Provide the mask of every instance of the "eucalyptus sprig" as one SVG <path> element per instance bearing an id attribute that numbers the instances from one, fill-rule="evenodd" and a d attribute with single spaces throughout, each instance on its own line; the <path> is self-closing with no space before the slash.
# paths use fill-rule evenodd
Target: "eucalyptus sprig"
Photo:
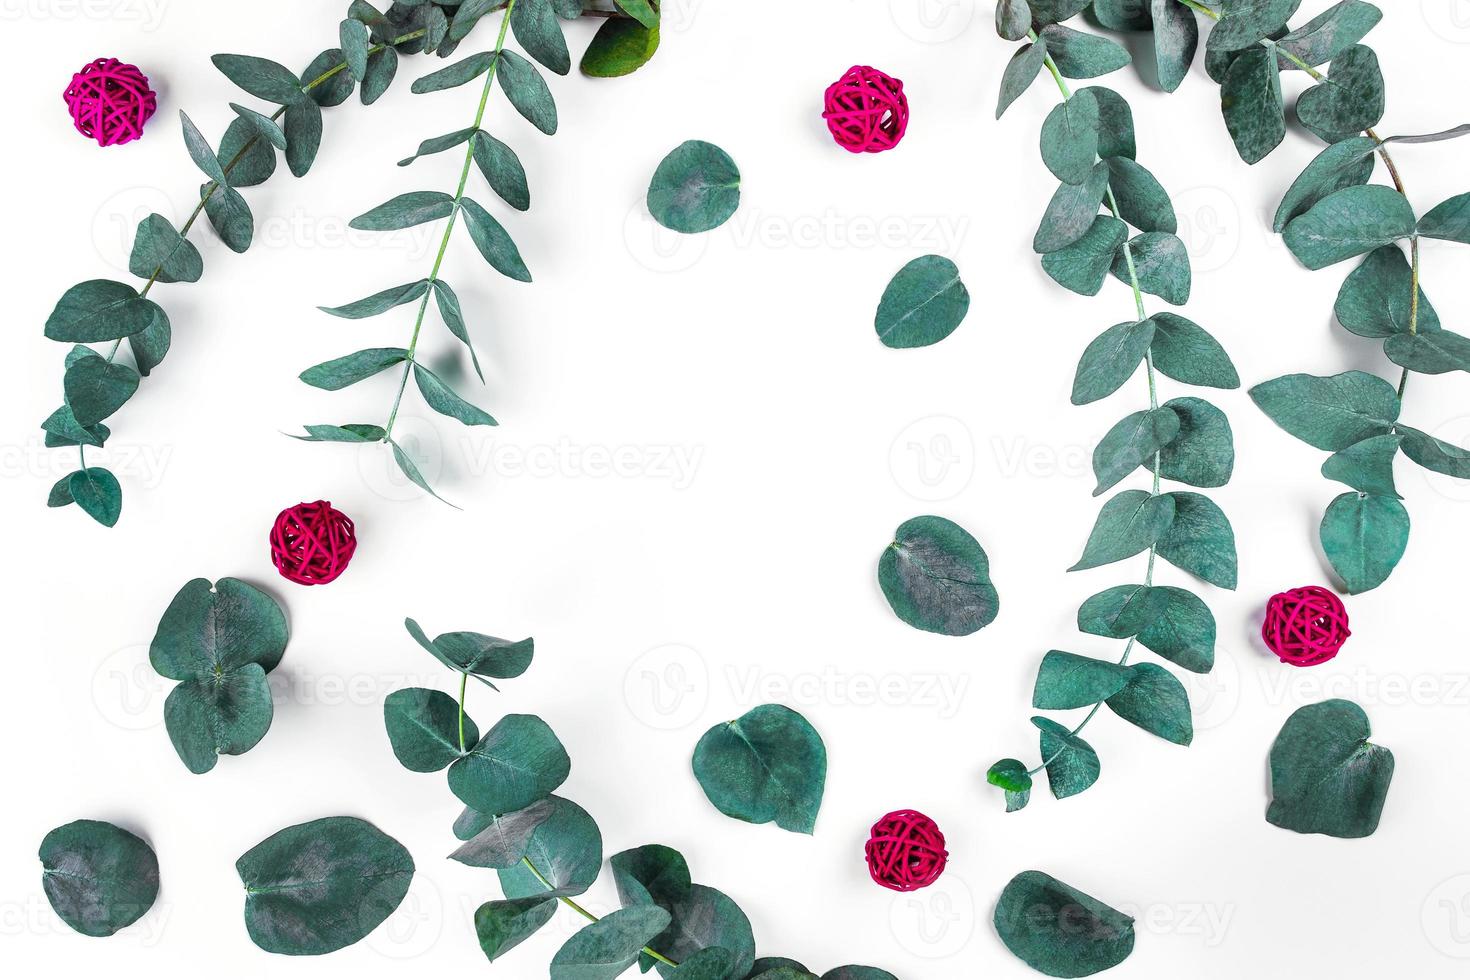
<path id="1" fill-rule="evenodd" d="M 717 889 L 693 882 L 685 858 L 672 848 L 652 843 L 613 855 L 609 860 L 622 908 L 600 918 L 577 901 L 601 877 L 604 842 L 595 820 L 576 803 L 555 794 L 570 774 L 570 757 L 550 726 L 536 715 L 508 714 L 484 733 L 465 710 L 470 678 L 498 691 L 493 681 L 517 678 L 530 667 L 534 654 L 533 640 L 509 641 L 473 632 L 450 632 L 432 638 L 411 618 L 404 625 L 414 640 L 439 662 L 459 674 L 457 698 L 436 689 L 412 688 L 396 691 L 384 702 L 385 727 L 396 758 L 412 772 L 447 772 L 448 787 L 466 807 L 452 826 L 460 845 L 449 857 L 468 866 L 496 870 L 504 897 L 483 903 L 473 916 L 480 947 L 494 962 L 541 929 L 562 906 L 589 922 L 563 945 L 550 964 L 552 980 L 618 976 L 636 963 L 667 978 L 706 980 L 819 980 L 795 960 L 758 957 L 750 921 L 735 902 Z M 897 980 L 890 973 L 871 967 L 849 966 L 827 972 L 820 980 Z"/>
<path id="2" fill-rule="evenodd" d="M 1393 477 L 1399 453 L 1426 469 L 1459 479 L 1470 479 L 1470 450 L 1443 441 L 1400 420 L 1410 375 L 1470 370 L 1470 339 L 1443 328 L 1421 285 L 1420 243 L 1424 237 L 1470 244 L 1470 194 L 1459 194 L 1420 215 L 1411 205 L 1393 147 L 1440 142 L 1470 134 L 1470 124 L 1424 135 L 1379 135 L 1386 106 L 1386 86 L 1375 52 L 1361 42 L 1383 18 L 1378 6 L 1358 0 L 1339 1 L 1296 29 L 1289 24 L 1300 0 L 1263 3 L 1240 0 L 1153 0 L 1147 12 L 1131 1 L 1049 4 L 1068 18 L 1089 8 L 1094 18 L 1113 29 L 1153 32 L 1161 84 L 1171 92 L 1179 86 L 1197 56 L 1200 14 L 1213 25 L 1205 44 L 1205 68 L 1220 86 L 1223 118 L 1241 159 L 1253 165 L 1282 144 L 1289 125 L 1282 73 L 1300 72 L 1311 83 L 1295 101 L 1297 123 L 1330 145 L 1310 162 L 1285 194 L 1272 223 L 1296 258 L 1313 271 L 1363 256 L 1341 288 L 1333 312 L 1346 331 L 1382 343 L 1385 356 L 1399 369 L 1397 381 L 1357 370 L 1324 377 L 1293 373 L 1253 387 L 1254 402 L 1288 433 L 1331 455 L 1322 466 L 1323 476 L 1351 488 L 1328 503 L 1318 534 L 1334 571 L 1351 592 L 1367 591 L 1385 582 L 1407 549 L 1411 521 Z M 1370 183 L 1381 161 L 1389 184 Z"/>
<path id="3" fill-rule="evenodd" d="M 1005 790 L 1008 811 L 1027 805 L 1034 775 L 1045 768 L 1053 795 L 1061 799 L 1087 790 L 1101 773 L 1098 755 L 1080 735 L 1105 704 L 1118 716 L 1173 743 L 1188 745 L 1194 735 L 1187 692 L 1172 672 L 1152 662 L 1130 663 L 1138 645 L 1187 670 L 1204 673 L 1213 668 L 1216 622 L 1204 600 L 1187 589 L 1154 582 L 1158 558 L 1223 589 L 1236 587 L 1237 560 L 1233 528 L 1222 510 L 1202 492 L 1161 490 L 1165 479 L 1203 489 L 1225 485 L 1234 465 L 1233 432 L 1224 413 L 1206 400 L 1188 395 L 1160 403 L 1158 375 L 1205 387 L 1238 388 L 1239 378 L 1224 348 L 1202 327 L 1172 312 L 1148 313 L 1145 293 L 1179 306 L 1188 301 L 1193 277 L 1168 193 L 1138 161 L 1131 108 L 1119 93 L 1097 85 L 1073 91 L 1066 79 L 1098 77 L 1130 63 L 1129 53 L 1114 41 L 1042 18 L 1022 0 L 1002 0 L 997 9 L 997 32 L 1006 39 L 1023 41 L 1004 72 L 997 115 L 1003 114 L 1046 69 L 1062 97 L 1041 128 L 1041 159 L 1059 182 L 1032 243 L 1046 273 L 1059 284 L 1082 295 L 1098 295 L 1110 275 L 1130 288 L 1134 316 L 1104 331 L 1083 351 L 1070 399 L 1078 406 L 1098 401 L 1120 390 L 1143 367 L 1148 407 L 1129 414 L 1110 429 L 1093 453 L 1096 497 L 1142 470 L 1149 487 L 1123 490 L 1105 503 L 1073 572 L 1146 555 L 1142 582 L 1108 588 L 1083 602 L 1076 620 L 1083 633 L 1127 642 L 1116 663 L 1053 649 L 1040 662 L 1032 706 L 1045 710 L 1090 709 L 1071 728 L 1044 716 L 1032 717 L 1040 733 L 1040 764 L 1030 767 L 1014 758 L 992 765 L 987 780 Z"/>

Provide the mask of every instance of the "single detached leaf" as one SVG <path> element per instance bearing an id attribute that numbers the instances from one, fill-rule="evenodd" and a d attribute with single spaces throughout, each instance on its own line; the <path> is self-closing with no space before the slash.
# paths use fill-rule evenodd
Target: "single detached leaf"
<path id="1" fill-rule="evenodd" d="M 988 558 L 982 546 L 960 526 L 941 517 L 925 516 L 908 520 L 896 530 L 892 543 L 885 549 L 879 561 L 878 582 L 895 613 L 903 622 L 922 630 L 956 636 L 969 635 L 990 624 L 998 614 L 998 594 L 990 579 Z"/>
<path id="2" fill-rule="evenodd" d="M 399 230 L 448 217 L 454 212 L 455 200 L 450 194 L 438 191 L 418 191 L 400 195 L 353 219 L 349 226 L 356 230 L 379 231 Z"/>
<path id="3" fill-rule="evenodd" d="M 1045 763 L 1049 786 L 1055 798 L 1062 799 L 1081 793 L 1095 783 L 1100 773 L 1100 761 L 1090 745 L 1065 727 L 1045 717 L 1037 716 L 1030 719 L 1040 732 L 1040 754 Z"/>
<path id="4" fill-rule="evenodd" d="M 1106 699 L 1107 706 L 1116 714 L 1146 731 L 1179 745 L 1190 745 L 1193 735 L 1192 717 L 1187 693 L 1182 683 L 1164 668 L 1152 663 L 1141 663 L 1125 668 L 1128 678 L 1122 690 Z"/>
<path id="5" fill-rule="evenodd" d="M 558 128 L 557 111 L 550 91 L 541 75 L 530 62 L 511 51 L 505 49 L 501 54 L 497 75 L 500 84 L 508 99 L 519 113 L 545 134 L 553 135 Z"/>
<path id="6" fill-rule="evenodd" d="M 1178 567 L 1222 588 L 1233 589 L 1237 586 L 1237 556 L 1234 532 L 1230 522 L 1218 505 L 1201 494 L 1190 492 L 1175 492 L 1167 495 L 1175 502 L 1173 522 L 1157 543 L 1158 555 Z"/>
<path id="7" fill-rule="evenodd" d="M 401 844 L 364 820 L 340 815 L 284 828 L 253 847 L 237 860 L 236 869 L 246 890 L 245 921 L 251 940 L 265 951 L 289 955 L 317 955 L 332 952 L 362 940 L 394 912 L 408 891 L 415 869 L 411 855 Z"/>
<path id="8" fill-rule="evenodd" d="M 1097 161 L 1100 130 L 1100 109 L 1094 94 L 1084 90 L 1056 106 L 1048 116 L 1041 130 L 1041 153 L 1044 163 L 1058 179 L 1068 183 L 1079 184 L 1085 182 Z"/>
<path id="9" fill-rule="evenodd" d="M 107 527 L 115 526 L 120 517 L 122 502 L 122 493 L 120 485 L 115 476 L 107 468 L 93 466 L 81 469 L 70 474 L 67 483 L 68 491 L 75 503 L 86 513 L 99 523 Z"/>
<path id="10" fill-rule="evenodd" d="M 1185 245 L 1175 234 L 1162 232 L 1150 232 L 1134 237 L 1115 259 L 1112 272 L 1122 282 L 1130 284 L 1135 280 L 1143 292 L 1158 296 L 1171 304 L 1182 305 L 1188 302 L 1192 288 L 1192 270 Z"/>
<path id="11" fill-rule="evenodd" d="M 1063 76 L 1076 79 L 1094 78 L 1117 70 L 1131 63 L 1131 57 L 1126 48 L 1111 39 L 1078 31 L 1056 24 L 1050 24 L 1039 32 L 1046 43 L 1048 53 Z"/>
<path id="12" fill-rule="evenodd" d="M 1153 625 L 1169 608 L 1173 597 L 1160 587 L 1141 585 L 1123 585 L 1110 588 L 1089 598 L 1078 608 L 1077 621 L 1078 629 L 1085 633 L 1116 639 L 1127 639 L 1139 634 Z"/>
<path id="13" fill-rule="evenodd" d="M 1121 388 L 1136 371 L 1147 353 L 1154 338 L 1155 326 L 1151 319 L 1117 324 L 1102 333 L 1085 350 L 1079 362 L 1072 389 L 1071 400 L 1074 405 L 1084 405 L 1100 400 Z"/>
<path id="14" fill-rule="evenodd" d="M 1410 528 L 1410 518 L 1403 504 L 1394 497 L 1347 492 L 1334 499 L 1327 509 L 1320 527 L 1320 540 L 1326 556 L 1349 591 L 1356 594 L 1374 589 L 1387 580 L 1406 550 Z"/>
<path id="15" fill-rule="evenodd" d="M 882 296 L 875 319 L 875 328 L 882 343 L 889 348 L 910 348 L 930 346 L 948 337 L 962 322 L 969 309 L 970 297 L 957 268 L 951 260 L 937 255 L 926 255 L 908 262 L 890 281 Z"/>
<path id="16" fill-rule="evenodd" d="M 44 333 L 48 339 L 70 343 L 91 343 L 119 339 L 147 329 L 161 310 L 151 300 L 141 297 L 131 285 L 108 280 L 89 280 L 74 285 L 63 294 L 45 323 Z"/>
<path id="17" fill-rule="evenodd" d="M 1065 248 L 1081 239 L 1093 226 L 1109 183 L 1108 163 L 1098 162 L 1084 182 L 1078 185 L 1062 183 L 1053 195 L 1033 240 L 1033 250 L 1040 254 L 1046 254 Z"/>
<path id="18" fill-rule="evenodd" d="M 140 379 L 139 373 L 127 365 L 109 361 L 98 355 L 92 354 L 75 361 L 66 370 L 63 381 L 66 403 L 77 423 L 85 427 L 92 426 L 111 416 L 125 404 L 137 390 Z"/>
<path id="19" fill-rule="evenodd" d="M 670 925 L 671 918 L 669 912 L 655 906 L 638 906 L 612 912 L 573 935 L 554 956 L 550 965 L 550 980 L 614 980 L 636 962 L 643 947 Z"/>
<path id="20" fill-rule="evenodd" d="M 1367 46 L 1357 45 L 1333 59 L 1327 81 L 1314 86 L 1302 94 L 1297 105 L 1297 118 L 1307 128 L 1328 142 L 1333 142 L 1377 125 L 1382 119 L 1386 102 L 1385 85 L 1376 54 Z"/>
<path id="21" fill-rule="evenodd" d="M 168 220 L 154 212 L 140 222 L 130 256 L 129 271 L 134 275 L 144 279 L 156 278 L 164 283 L 197 282 L 203 275 L 203 262 L 197 247 L 183 238 Z"/>
<path id="22" fill-rule="evenodd" d="M 1242 52 L 1233 62 L 1223 77 L 1221 88 L 1221 105 L 1225 123 L 1240 156 L 1247 164 L 1255 164 L 1267 156 L 1284 140 L 1286 129 L 1285 106 L 1280 77 L 1273 53 L 1264 47 Z"/>
<path id="23" fill-rule="evenodd" d="M 552 814 L 539 824 L 528 843 L 526 858 L 539 874 L 534 874 L 522 864 L 497 871 L 502 890 L 509 899 L 574 897 L 585 892 L 598 877 L 602 862 L 602 839 L 596 824 L 584 810 L 573 802 L 554 796 L 550 798 L 554 809 Z"/>
<path id="24" fill-rule="evenodd" d="M 1046 654 L 1040 666 L 1033 691 L 1032 707 L 1044 710 L 1064 710 L 1091 706 L 1120 692 L 1129 682 L 1129 668 L 1112 662 L 1099 660 L 1061 651 L 1053 650 Z"/>
<path id="25" fill-rule="evenodd" d="M 1297 259 L 1310 269 L 1318 270 L 1413 235 L 1416 229 L 1415 215 L 1407 200 L 1394 189 L 1383 185 L 1366 185 L 1337 191 L 1321 201 L 1305 214 L 1293 220 L 1285 229 L 1284 240 Z"/>
<path id="26" fill-rule="evenodd" d="M 1199 41 L 1199 28 L 1194 12 L 1175 0 L 1151 0 L 1151 15 L 1153 26 L 1156 68 L 1160 86 L 1167 92 L 1175 92 L 1182 83 L 1194 61 Z"/>
<path id="27" fill-rule="evenodd" d="M 736 210 L 740 199 L 740 173 L 732 158 L 722 149 L 705 141 L 689 140 L 677 147 L 662 160 L 654 173 L 647 192 L 647 208 L 658 223 L 674 231 L 689 234 L 709 231 L 725 223 Z"/>
<path id="28" fill-rule="evenodd" d="M 1418 232 L 1421 236 L 1461 243 L 1470 244 L 1470 193 L 1456 196 L 1436 206 L 1421 218 L 1418 224 Z"/>
<path id="29" fill-rule="evenodd" d="M 112 824 L 93 820 L 77 820 L 49 831 L 40 845 L 39 858 L 43 866 L 42 885 L 48 901 L 59 917 L 72 929 L 86 936 L 108 937 L 137 921 L 155 904 L 159 888 L 159 866 L 153 849 L 139 837 Z"/>
<path id="30" fill-rule="evenodd" d="M 699 741 L 693 757 L 693 772 L 711 803 L 725 815 L 756 824 L 775 822 L 779 828 L 798 833 L 813 834 L 824 791 L 827 766 L 826 749 L 818 732 L 798 713 L 784 706 L 766 704 L 754 708 L 736 720 L 713 726 Z"/>
<path id="31" fill-rule="evenodd" d="M 1089 976 L 1111 968 L 1124 961 L 1133 950 L 1135 938 L 1132 918 L 1041 871 L 1024 871 L 1013 878 L 1002 891 L 994 913 L 994 925 L 1004 945 L 1023 962 L 1046 976 L 1075 978 Z"/>
<path id="32" fill-rule="evenodd" d="M 1347 700 L 1335 699 L 1301 707 L 1290 716 L 1272 745 L 1270 755 L 1272 798 L 1266 817 L 1271 824 L 1301 833 L 1317 833 L 1340 838 L 1362 838 L 1376 832 L 1393 774 L 1395 760 L 1391 751 L 1368 741 L 1372 731 L 1361 707 Z"/>
<path id="33" fill-rule="evenodd" d="M 1279 235 L 1292 220 L 1308 211 L 1319 202 L 1339 190 L 1366 184 L 1373 174 L 1375 165 L 1374 154 L 1378 145 L 1372 138 L 1360 135 L 1332 144 L 1315 157 L 1303 171 L 1287 192 L 1278 208 L 1272 227 Z"/>
<path id="34" fill-rule="evenodd" d="M 1088 296 L 1098 295 L 1111 269 L 1117 254 L 1127 240 L 1127 226 L 1122 220 L 1106 215 L 1098 215 L 1088 230 L 1081 238 L 1064 248 L 1045 254 L 1042 259 L 1043 269 L 1058 283 L 1071 291 Z"/>
<path id="35" fill-rule="evenodd" d="M 1170 586 L 1161 586 L 1150 589 L 1150 600 L 1166 599 L 1167 603 L 1148 625 L 1137 633 L 1138 642 L 1161 657 L 1195 673 L 1208 673 L 1214 665 L 1217 627 L 1213 614 L 1200 598 L 1187 590 Z"/>
<path id="36" fill-rule="evenodd" d="M 461 397 L 451 389 L 447 383 L 419 363 L 414 363 L 413 368 L 414 379 L 427 404 L 435 411 L 470 426 L 480 425 L 491 426 L 498 425 L 497 421 L 487 413 Z"/>
<path id="37" fill-rule="evenodd" d="M 1396 391 L 1386 380 L 1362 372 L 1350 371 L 1330 377 L 1318 377 L 1302 374 L 1284 376 L 1256 386 L 1249 392 L 1255 404 L 1285 431 L 1319 449 L 1335 452 L 1371 436 L 1386 434 L 1398 417 L 1400 406 Z"/>
<path id="38" fill-rule="evenodd" d="M 1395 433 L 1371 437 L 1337 452 L 1322 464 L 1321 472 L 1325 478 L 1343 483 L 1363 493 L 1399 498 L 1393 475 L 1393 465 L 1404 437 Z"/>
<path id="39" fill-rule="evenodd" d="M 408 359 L 408 350 L 401 348 L 376 348 L 358 351 L 311 367 L 301 373 L 300 379 L 307 384 L 320 389 L 334 391 L 350 386 Z"/>
<path id="40" fill-rule="evenodd" d="M 1155 367 L 1166 376 L 1187 384 L 1229 389 L 1240 387 L 1240 379 L 1230 358 L 1218 341 L 1196 323 L 1176 314 L 1164 312 L 1152 316 L 1156 328 L 1152 348 Z"/>
<path id="41" fill-rule="evenodd" d="M 1435 332 L 1441 329 L 1440 319 L 1421 287 L 1416 320 L 1412 302 L 1414 287 L 1411 265 L 1399 245 L 1386 245 L 1371 252 L 1345 280 L 1336 300 L 1334 312 L 1339 323 L 1350 332 L 1365 337 L 1386 339 L 1398 334 Z"/>
<path id="42" fill-rule="evenodd" d="M 278 105 L 289 105 L 305 99 L 300 80 L 284 66 L 266 59 L 249 56 L 226 54 L 216 54 L 211 59 L 216 68 L 232 82 L 253 96 Z"/>
<path id="43" fill-rule="evenodd" d="M 461 756 L 460 741 L 462 737 L 466 746 L 474 745 L 479 739 L 478 729 L 472 720 L 462 715 L 456 700 L 444 692 L 420 688 L 394 690 L 386 699 L 384 705 L 385 726 L 395 755 L 406 768 L 418 772 L 434 772 L 444 769 Z"/>
<path id="44" fill-rule="evenodd" d="M 521 810 L 547 797 L 565 781 L 570 771 L 570 759 L 551 727 L 535 715 L 510 714 L 505 716 L 464 756 L 457 759 L 450 767 L 448 779 L 451 791 L 465 804 L 483 813 L 495 815 Z"/>
<path id="45" fill-rule="evenodd" d="M 1117 484 L 1174 440 L 1180 429 L 1180 418 L 1170 409 L 1161 407 L 1130 414 L 1114 426 L 1103 438 L 1093 452 L 1093 467 L 1097 480 L 1094 496 L 1102 494 Z"/>
<path id="46" fill-rule="evenodd" d="M 487 902 L 477 909 L 474 918 L 477 937 L 482 950 L 492 962 L 527 939 L 553 918 L 561 903 L 555 899 L 529 897 L 509 900 Z"/>
<path id="47" fill-rule="evenodd" d="M 1080 559 L 1068 571 L 1078 571 L 1097 567 L 1126 559 L 1149 549 L 1168 531 L 1176 515 L 1173 495 L 1155 495 L 1143 490 L 1128 490 L 1114 496 L 1103 506 Z"/>
<path id="48" fill-rule="evenodd" d="M 1032 84 L 1044 66 L 1047 55 L 1046 41 L 1043 37 L 1032 44 L 1025 45 L 1013 54 L 1004 71 L 999 90 L 996 118 L 1001 118 L 1005 112 Z"/>
<path id="49" fill-rule="evenodd" d="M 392 309 L 419 299 L 425 294 L 429 285 L 428 280 L 420 280 L 416 282 L 394 287 L 381 291 L 363 299 L 340 307 L 317 307 L 322 311 L 331 315 L 348 319 L 360 319 L 379 315 Z"/>
<path id="50" fill-rule="evenodd" d="M 460 202 L 472 240 L 486 261 L 499 272 L 509 278 L 523 282 L 530 282 L 532 278 L 514 242 L 500 223 L 475 201 L 466 197 Z"/>
<path id="51" fill-rule="evenodd" d="M 1224 486 L 1232 476 L 1235 457 L 1232 428 L 1225 414 L 1209 402 L 1197 398 L 1181 397 L 1165 403 L 1165 407 L 1174 411 L 1181 421 L 1179 435 L 1159 453 L 1160 475 L 1164 478 L 1203 488 Z"/>

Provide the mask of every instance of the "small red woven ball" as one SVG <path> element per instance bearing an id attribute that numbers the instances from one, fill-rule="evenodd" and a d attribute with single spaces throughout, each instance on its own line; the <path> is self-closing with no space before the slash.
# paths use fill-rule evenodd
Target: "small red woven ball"
<path id="1" fill-rule="evenodd" d="M 833 137 L 839 145 L 853 153 L 875 153 L 893 148 L 904 137 L 909 117 L 909 106 L 901 81 L 869 66 L 854 66 L 826 90 L 823 116 Z"/>
<path id="2" fill-rule="evenodd" d="M 910 892 L 932 885 L 944 871 L 948 858 L 944 836 L 934 821 L 923 814 L 912 810 L 901 810 L 886 815 L 873 826 L 866 847 L 866 857 L 872 879 L 883 887 L 902 892 Z"/>
<path id="3" fill-rule="evenodd" d="M 1284 662 L 1300 667 L 1316 666 L 1334 658 L 1351 635 L 1345 605 L 1333 592 L 1318 586 L 1307 586 L 1277 594 L 1268 601 L 1261 635 L 1269 649 Z"/>
<path id="4" fill-rule="evenodd" d="M 352 520 L 325 501 L 302 503 L 282 511 L 276 519 L 270 535 L 271 556 L 275 566 L 284 578 L 303 585 L 318 585 L 333 581 L 345 570 L 356 549 L 355 530 Z"/>
<path id="5" fill-rule="evenodd" d="M 113 59 L 97 59 L 74 75 L 63 96 L 77 130 L 104 147 L 126 143 L 139 138 L 146 123 L 156 110 L 157 100 L 146 76 L 135 66 Z"/>

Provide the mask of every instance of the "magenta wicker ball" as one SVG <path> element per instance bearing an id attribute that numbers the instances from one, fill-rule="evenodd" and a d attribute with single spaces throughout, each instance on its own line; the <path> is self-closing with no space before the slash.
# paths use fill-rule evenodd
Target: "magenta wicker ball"
<path id="1" fill-rule="evenodd" d="M 882 887 L 901 892 L 910 892 L 932 885 L 943 873 L 948 859 L 944 835 L 933 820 L 921 813 L 911 810 L 901 810 L 886 815 L 873 826 L 866 848 L 866 857 L 872 879 Z"/>
<path id="2" fill-rule="evenodd" d="M 355 528 L 352 520 L 325 501 L 302 503 L 282 511 L 277 518 L 270 534 L 271 558 L 281 575 L 291 581 L 304 585 L 326 584 L 340 576 L 354 555 L 356 547 Z"/>
<path id="3" fill-rule="evenodd" d="M 875 153 L 891 149 L 898 144 L 905 134 L 909 116 L 909 107 L 901 81 L 869 66 L 854 66 L 826 90 L 823 116 L 833 137 L 839 145 L 853 153 Z"/>
<path id="4" fill-rule="evenodd" d="M 157 100 L 146 76 L 135 66 L 112 59 L 97 59 L 75 74 L 63 96 L 78 132 L 97 141 L 103 147 L 127 143 L 140 137 L 146 123 L 156 110 Z"/>
<path id="5" fill-rule="evenodd" d="M 1307 586 L 1277 594 L 1268 601 L 1261 634 L 1268 648 L 1284 662 L 1300 667 L 1316 666 L 1334 658 L 1351 635 L 1345 606 L 1335 593 L 1318 586 Z"/>

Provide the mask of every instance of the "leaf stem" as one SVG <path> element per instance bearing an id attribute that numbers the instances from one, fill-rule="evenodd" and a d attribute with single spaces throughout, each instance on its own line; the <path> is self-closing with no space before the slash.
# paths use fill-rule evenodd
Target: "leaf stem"
<path id="1" fill-rule="evenodd" d="M 594 923 L 600 921 L 600 917 L 592 913 L 571 898 L 563 896 L 556 896 L 562 903 L 580 915 L 588 921 Z M 541 884 L 549 891 L 555 891 L 554 885 L 538 870 L 528 857 L 522 857 L 522 863 Z M 672 968 L 677 968 L 679 964 L 653 949 L 646 946 L 641 950 L 652 958 L 661 963 Z"/>
<path id="2" fill-rule="evenodd" d="M 467 691 L 468 672 L 461 672 L 461 679 L 458 703 L 458 736 L 459 750 L 462 756 L 466 751 L 465 724 L 465 706 Z"/>
<path id="3" fill-rule="evenodd" d="M 384 428 L 383 442 L 389 442 L 410 376 L 415 364 L 415 356 L 430 297 L 443 263 L 467 185 L 474 158 L 475 139 L 471 138 L 467 143 L 466 153 L 454 198 L 454 206 L 449 216 L 429 278 L 430 285 L 420 302 L 407 353 L 401 380 Z M 483 121 L 517 0 L 508 0 L 494 50 L 494 58 L 486 77 L 472 129 L 478 130 Z"/>

